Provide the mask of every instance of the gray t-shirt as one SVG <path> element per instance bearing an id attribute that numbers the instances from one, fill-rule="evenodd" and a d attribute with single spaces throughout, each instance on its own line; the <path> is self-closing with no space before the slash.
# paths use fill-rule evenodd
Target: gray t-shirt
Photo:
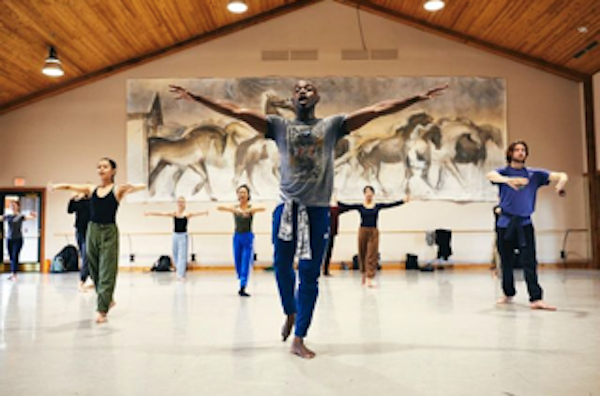
<path id="1" fill-rule="evenodd" d="M 22 224 L 25 218 L 23 214 L 17 215 L 4 215 L 4 221 L 8 224 L 7 230 L 7 234 L 6 238 L 12 240 L 18 239 L 22 239 Z"/>
<path id="2" fill-rule="evenodd" d="M 306 123 L 296 120 L 290 120 L 277 116 L 269 115 L 267 119 L 268 123 L 268 130 L 266 137 L 272 139 L 276 142 L 280 156 L 280 171 L 281 177 L 280 192 L 282 200 L 290 200 L 306 206 L 329 207 L 334 181 L 334 149 L 337 141 L 347 134 L 345 126 L 346 115 L 336 115 Z"/>

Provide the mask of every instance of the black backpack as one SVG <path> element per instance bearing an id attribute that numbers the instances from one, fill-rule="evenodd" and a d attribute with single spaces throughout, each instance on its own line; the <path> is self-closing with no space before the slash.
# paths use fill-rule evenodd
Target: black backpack
<path id="1" fill-rule="evenodd" d="M 151 268 L 151 271 L 162 272 L 170 272 L 172 269 L 172 264 L 171 259 L 169 256 L 163 255 L 155 262 Z"/>
<path id="2" fill-rule="evenodd" d="M 67 245 L 54 257 L 61 257 L 63 261 L 63 272 L 74 272 L 79 271 L 78 264 L 78 252 L 76 247 L 72 245 Z"/>

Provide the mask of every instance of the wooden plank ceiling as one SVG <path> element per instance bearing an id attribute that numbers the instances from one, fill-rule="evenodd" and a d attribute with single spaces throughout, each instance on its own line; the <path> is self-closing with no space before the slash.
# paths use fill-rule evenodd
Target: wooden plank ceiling
<path id="1" fill-rule="evenodd" d="M 321 0 L 247 0 L 249 11 L 241 15 L 230 14 L 226 9 L 227 0 L 2 0 L 0 11 L 0 113 L 103 77 L 124 69 L 287 13 Z M 446 0 L 446 8 L 436 13 L 429 13 L 422 8 L 423 0 L 335 0 L 343 3 L 385 16 L 401 22 L 505 56 L 574 80 L 582 80 L 600 70 L 600 45 L 575 60 L 574 55 L 583 48 L 600 39 L 600 0 Z M 50 44 L 56 47 L 66 74 L 63 78 L 53 79 L 40 74 Z M 587 26 L 588 32 L 584 34 L 577 31 L 578 26 Z"/>

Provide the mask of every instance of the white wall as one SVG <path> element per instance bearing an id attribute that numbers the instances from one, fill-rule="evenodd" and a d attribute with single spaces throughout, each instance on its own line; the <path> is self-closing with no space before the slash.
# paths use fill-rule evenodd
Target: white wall
<path id="1" fill-rule="evenodd" d="M 541 192 L 534 220 L 538 230 L 538 249 L 540 262 L 558 262 L 562 234 L 542 231 L 587 228 L 583 176 L 584 153 L 579 84 L 368 14 L 362 16 L 367 45 L 372 48 L 398 48 L 400 56 L 397 61 L 340 61 L 340 49 L 361 48 L 355 9 L 329 2 L 325 2 L 130 70 L 1 116 L 0 121 L 0 185 L 9 187 L 14 176 L 24 176 L 31 185 L 43 186 L 49 181 L 96 181 L 95 164 L 101 156 L 111 156 L 120 164 L 119 180 L 124 181 L 126 173 L 126 80 L 130 78 L 171 78 L 263 76 L 486 76 L 507 78 L 508 96 L 508 131 L 510 139 L 526 139 L 531 147 L 530 165 L 569 172 L 571 179 L 567 197 L 559 200 L 549 187 Z M 386 229 L 425 230 L 437 228 L 492 230 L 491 203 L 458 204 L 446 202 L 415 202 L 405 207 L 388 211 L 380 220 L 382 257 L 385 261 L 398 260 L 408 251 L 421 255 L 425 252 L 424 235 L 386 235 Z M 231 265 L 230 236 L 232 222 L 229 216 L 212 211 L 211 216 L 191 221 L 191 230 L 222 233 L 211 237 L 195 237 L 199 260 L 204 264 Z M 65 239 L 54 234 L 72 231 L 72 219 L 65 211 L 68 193 L 56 193 L 49 196 L 47 210 L 47 255 L 51 255 L 62 247 Z M 144 205 L 124 203 L 119 212 L 119 225 L 122 232 L 171 231 L 170 220 L 143 218 L 145 210 L 166 210 L 170 205 Z M 491 256 L 492 234 L 455 234 L 454 241 L 455 260 L 462 262 L 488 262 Z M 355 252 L 358 216 L 348 213 L 341 221 L 342 234 L 338 240 L 333 260 L 348 260 Z M 267 49 L 318 49 L 319 61 L 291 62 L 261 62 L 260 51 Z M 134 245 L 139 257 L 138 264 L 146 265 L 159 254 L 170 252 L 170 237 L 134 238 Z M 270 214 L 257 215 L 255 226 L 259 259 L 268 261 L 272 254 L 270 243 Z M 583 258 L 588 256 L 587 234 L 572 235 L 569 248 Z M 213 203 L 192 204 L 194 209 L 214 209 Z M 128 254 L 127 240 L 122 240 L 122 255 Z"/>

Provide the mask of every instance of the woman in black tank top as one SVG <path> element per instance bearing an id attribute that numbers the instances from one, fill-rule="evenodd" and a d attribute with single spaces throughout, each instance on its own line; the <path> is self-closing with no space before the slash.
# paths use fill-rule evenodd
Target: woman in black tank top
<path id="1" fill-rule="evenodd" d="M 90 184 L 54 184 L 49 186 L 49 190 L 71 190 L 91 196 L 90 205 L 90 218 L 86 238 L 86 250 L 90 275 L 94 283 L 98 298 L 96 323 L 106 322 L 107 312 L 114 306 L 113 295 L 116 283 L 116 277 L 118 270 L 119 246 L 119 233 L 116 224 L 116 214 L 121 200 L 128 194 L 142 190 L 147 187 L 143 184 L 129 184 L 115 185 L 114 181 L 117 165 L 112 159 L 102 158 L 99 162 L 97 168 L 100 182 L 98 186 Z"/>
<path id="2" fill-rule="evenodd" d="M 237 190 L 239 204 L 232 206 L 219 206 L 217 210 L 233 213 L 235 224 L 235 230 L 233 242 L 234 254 L 234 259 L 237 275 L 240 282 L 240 288 L 238 293 L 242 298 L 251 296 L 246 292 L 246 288 L 251 266 L 254 259 L 254 235 L 252 231 L 252 222 L 254 214 L 266 210 L 263 208 L 257 207 L 253 207 L 249 204 L 250 196 L 250 191 L 248 185 L 241 185 Z"/>
<path id="3" fill-rule="evenodd" d="M 169 217 L 173 218 L 174 223 L 173 238 L 173 246 L 172 250 L 173 254 L 173 262 L 175 263 L 177 278 L 180 281 L 184 281 L 187 267 L 188 247 L 188 234 L 187 229 L 188 223 L 188 219 L 198 216 L 208 215 L 208 211 L 196 212 L 186 212 L 186 203 L 185 198 L 179 197 L 177 200 L 177 207 L 176 211 L 166 212 L 146 212 L 145 216 L 156 216 Z"/>

